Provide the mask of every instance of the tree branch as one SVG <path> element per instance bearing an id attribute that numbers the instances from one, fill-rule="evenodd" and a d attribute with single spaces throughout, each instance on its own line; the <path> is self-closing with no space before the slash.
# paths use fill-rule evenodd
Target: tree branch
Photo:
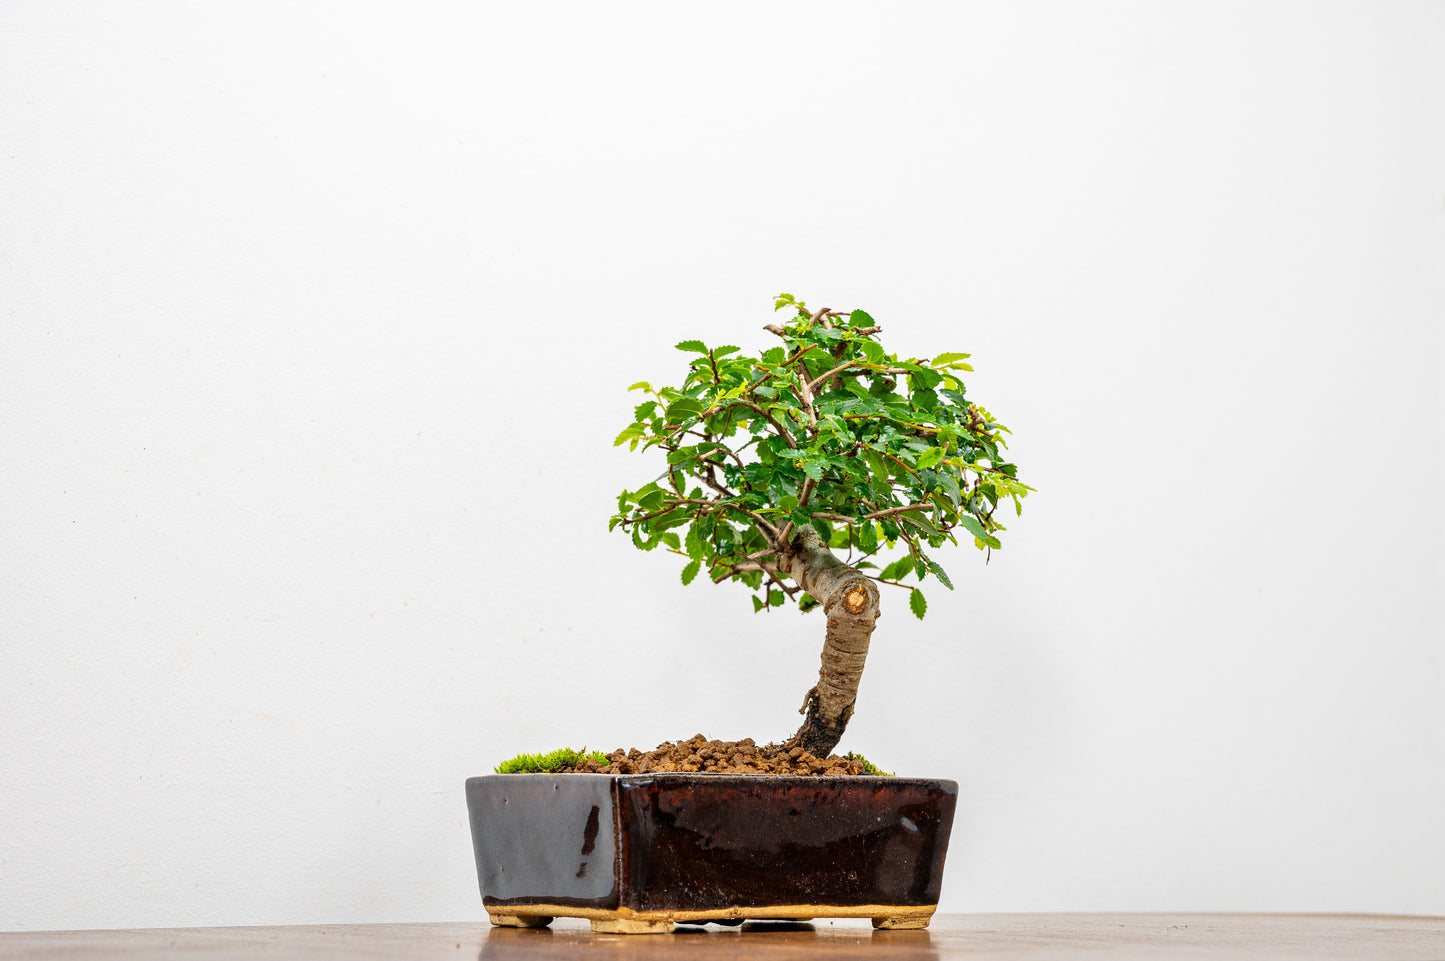
<path id="1" fill-rule="evenodd" d="M 723 571 L 711 577 L 714 583 L 719 583 L 723 580 L 740 573 L 763 572 L 773 576 L 776 570 L 760 562 L 746 561 L 740 563 L 723 565 Z"/>
<path id="2" fill-rule="evenodd" d="M 796 449 L 797 445 L 790 433 L 765 409 L 760 405 L 744 398 L 736 398 L 710 408 L 701 415 L 700 419 L 704 419 L 733 406 L 742 406 L 752 410 L 768 421 L 790 449 Z"/>
<path id="3" fill-rule="evenodd" d="M 809 421 L 809 425 L 816 430 L 817 418 L 812 399 L 812 393 L 807 378 L 807 370 L 804 364 L 799 381 L 800 392 L 798 396 Z"/>
<path id="4" fill-rule="evenodd" d="M 753 512 L 734 504 L 723 504 L 724 508 L 736 511 L 748 517 L 756 525 L 766 541 L 776 549 L 779 533 L 777 529 L 764 518 Z"/>
<path id="5" fill-rule="evenodd" d="M 841 378 L 844 372 L 848 372 L 849 376 L 856 376 L 866 373 L 890 375 L 896 375 L 909 374 L 914 372 L 902 368 L 880 367 L 869 366 L 866 361 L 859 361 L 855 360 L 844 363 L 813 380 L 809 386 L 814 389 L 824 381 L 830 378 Z M 852 419 L 858 419 L 859 415 L 853 415 Z M 883 416 L 881 415 L 865 415 L 869 417 Z M 864 368 L 851 370 L 849 368 Z"/>
<path id="6" fill-rule="evenodd" d="M 858 523 L 858 519 L 834 513 L 826 512 L 815 512 L 810 515 L 814 518 L 836 521 L 844 523 L 852 527 Z"/>
<path id="7" fill-rule="evenodd" d="M 931 509 L 936 505 L 925 501 L 904 506 L 886 509 L 865 515 L 862 519 L 867 520 L 872 520 L 904 512 L 927 509 Z"/>
<path id="8" fill-rule="evenodd" d="M 716 444 L 716 450 L 707 452 L 711 454 L 719 451 L 733 458 L 740 468 L 745 466 L 736 453 L 728 447 L 717 440 L 710 434 L 706 434 L 691 430 L 685 430 L 684 433 L 693 435 L 702 439 L 705 443 Z M 701 458 L 712 463 L 719 463 L 721 462 L 712 461 L 707 458 Z"/>
<path id="9" fill-rule="evenodd" d="M 800 491 L 799 500 L 799 507 L 805 507 L 816 488 L 816 482 L 810 477 L 805 477 L 803 485 Z"/>
<path id="10" fill-rule="evenodd" d="M 619 523 L 624 527 L 631 524 L 669 513 L 686 504 L 710 505 L 718 502 L 710 500 L 681 498 L 679 499 L 670 499 L 667 506 L 659 510 L 635 517 L 623 518 Z"/>
<path id="11" fill-rule="evenodd" d="M 789 358 L 784 361 L 781 366 L 788 366 L 793 364 L 807 352 L 818 348 L 817 344 L 810 344 L 799 349 Z"/>
<path id="12" fill-rule="evenodd" d="M 813 390 L 826 381 L 838 375 L 844 370 L 861 365 L 863 362 L 854 360 L 847 362 L 835 367 L 831 370 L 815 379 L 807 385 L 809 390 Z"/>
<path id="13" fill-rule="evenodd" d="M 805 477 L 803 485 L 800 491 L 799 502 L 799 507 L 804 507 L 815 488 L 815 482 L 809 477 Z M 790 518 L 783 527 L 779 536 L 779 544 L 785 546 L 790 543 L 795 526 L 794 521 Z"/>
<path id="14" fill-rule="evenodd" d="M 873 520 L 890 516 L 901 513 L 927 509 L 932 509 L 935 505 L 930 502 L 920 502 L 912 504 L 878 511 L 856 518 L 829 512 L 814 512 L 811 517 L 836 521 L 848 524 L 850 526 L 856 526 L 860 521 Z"/>
<path id="15" fill-rule="evenodd" d="M 899 581 L 885 580 L 881 578 L 873 577 L 872 580 L 877 583 L 886 584 L 896 586 L 909 590 L 916 590 L 917 588 L 912 585 L 905 584 Z"/>
<path id="16" fill-rule="evenodd" d="M 790 587 L 785 581 L 779 580 L 774 572 L 765 568 L 769 586 L 778 588 L 790 601 L 799 589 L 796 585 Z M 771 595 L 769 591 L 765 603 L 771 607 Z"/>

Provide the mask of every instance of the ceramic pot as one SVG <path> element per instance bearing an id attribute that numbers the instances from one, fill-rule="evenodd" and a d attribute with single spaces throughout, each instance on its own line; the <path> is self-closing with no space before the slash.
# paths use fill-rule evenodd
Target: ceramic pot
<path id="1" fill-rule="evenodd" d="M 955 810 L 957 786 L 953 781 L 887 777 L 822 777 L 678 773 L 635 775 L 573 774 L 491 775 L 467 780 L 466 791 L 482 901 L 495 925 L 543 927 L 557 917 L 588 918 L 594 931 L 650 934 L 671 931 L 675 922 L 737 923 L 745 919 L 871 918 L 876 928 L 925 928 L 938 904 L 946 849 Z"/>

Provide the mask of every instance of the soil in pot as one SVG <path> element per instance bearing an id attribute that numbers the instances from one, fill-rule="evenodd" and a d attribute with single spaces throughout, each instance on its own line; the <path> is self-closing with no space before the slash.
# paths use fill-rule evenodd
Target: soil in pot
<path id="1" fill-rule="evenodd" d="M 712 740 L 699 733 L 685 740 L 664 743 L 649 751 L 618 749 L 606 755 L 605 762 L 587 756 L 556 769 L 557 773 L 647 774 L 660 773 L 697 773 L 841 776 L 875 775 L 883 773 L 864 759 L 853 755 L 817 758 L 800 748 L 775 743 L 759 746 L 750 738 L 739 741 Z"/>

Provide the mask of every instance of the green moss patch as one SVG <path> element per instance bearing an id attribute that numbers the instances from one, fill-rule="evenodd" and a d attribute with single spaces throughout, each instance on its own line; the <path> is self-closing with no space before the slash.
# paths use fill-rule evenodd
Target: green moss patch
<path id="1" fill-rule="evenodd" d="M 580 751 L 564 747 L 545 754 L 520 754 L 494 767 L 495 773 L 502 774 L 531 773 L 552 773 L 574 770 L 583 760 L 592 760 L 601 765 L 605 765 L 609 762 L 606 755 L 599 751 L 588 752 L 585 747 Z"/>
<path id="2" fill-rule="evenodd" d="M 885 772 L 881 770 L 861 755 L 850 751 L 844 757 L 848 760 L 859 762 L 862 766 L 865 774 L 874 776 L 891 777 L 895 776 L 893 773 Z"/>

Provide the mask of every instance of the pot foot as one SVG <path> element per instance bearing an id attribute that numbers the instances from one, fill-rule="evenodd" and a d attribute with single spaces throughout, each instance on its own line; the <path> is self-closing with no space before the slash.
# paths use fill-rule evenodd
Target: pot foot
<path id="1" fill-rule="evenodd" d="M 554 918 L 546 916 L 522 916 L 509 914 L 491 913 L 490 918 L 493 925 L 501 927 L 532 928 L 544 928 L 551 924 Z"/>
<path id="2" fill-rule="evenodd" d="M 626 934 L 665 934 L 672 933 L 674 929 L 674 922 L 667 920 L 645 920 L 626 918 L 612 918 L 591 920 L 591 929 L 593 933 Z"/>
<path id="3" fill-rule="evenodd" d="M 928 927 L 932 916 L 906 915 L 908 916 L 891 916 L 875 917 L 871 919 L 873 928 L 880 930 L 905 930 L 922 929 Z"/>

